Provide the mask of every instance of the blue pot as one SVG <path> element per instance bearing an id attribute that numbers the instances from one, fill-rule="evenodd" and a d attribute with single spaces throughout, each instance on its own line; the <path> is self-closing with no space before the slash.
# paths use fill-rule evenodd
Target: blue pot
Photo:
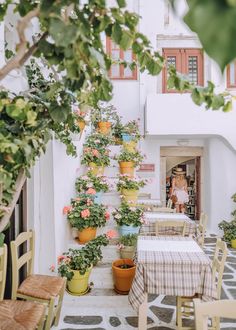
<path id="1" fill-rule="evenodd" d="M 122 133 L 122 140 L 125 142 L 129 142 L 133 140 L 135 138 L 131 135 L 126 133 Z"/>
<path id="2" fill-rule="evenodd" d="M 95 195 L 94 199 L 94 203 L 96 203 L 100 205 L 101 205 L 102 201 L 102 196 L 103 192 L 101 190 L 99 193 L 98 191 Z"/>
<path id="3" fill-rule="evenodd" d="M 129 226 L 123 225 L 122 226 L 118 226 L 120 227 L 118 228 L 120 236 L 131 234 L 138 234 L 140 229 L 140 227 Z"/>

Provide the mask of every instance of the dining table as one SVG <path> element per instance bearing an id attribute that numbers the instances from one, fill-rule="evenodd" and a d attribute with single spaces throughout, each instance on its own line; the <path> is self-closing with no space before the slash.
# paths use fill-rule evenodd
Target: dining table
<path id="1" fill-rule="evenodd" d="M 202 249 L 193 238 L 189 237 L 173 236 L 139 236 L 137 243 L 137 257 L 136 272 L 128 298 L 132 308 L 138 311 L 139 321 L 138 329 L 142 330 L 146 329 L 147 323 L 147 294 L 159 294 L 171 296 L 182 296 L 191 297 L 197 294 L 201 295 L 203 300 L 211 300 L 217 298 L 217 293 L 215 281 L 212 274 L 212 262 Z"/>
<path id="2" fill-rule="evenodd" d="M 192 236 L 196 234 L 197 226 L 196 222 L 188 217 L 186 214 L 182 213 L 170 213 L 148 212 L 144 212 L 144 217 L 145 221 L 141 227 L 140 232 L 142 235 L 146 235 L 155 234 L 155 225 L 156 221 L 177 221 L 181 222 L 185 221 L 186 225 L 185 235 L 188 236 L 192 235 Z M 171 228 L 167 227 L 163 227 L 162 229 L 163 233 L 170 231 L 178 231 L 178 229 Z"/>

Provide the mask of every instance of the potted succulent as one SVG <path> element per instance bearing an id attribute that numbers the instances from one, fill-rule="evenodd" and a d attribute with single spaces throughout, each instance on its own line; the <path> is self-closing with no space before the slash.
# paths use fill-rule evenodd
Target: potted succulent
<path id="1" fill-rule="evenodd" d="M 94 175 L 90 170 L 86 175 L 80 176 L 78 179 L 77 177 L 75 185 L 78 193 L 91 193 L 92 188 L 95 194 L 94 202 L 101 204 L 102 193 L 109 191 L 110 185 L 107 179 L 107 178 L 101 175 Z"/>
<path id="2" fill-rule="evenodd" d="M 78 238 L 80 243 L 82 244 L 86 243 L 96 237 L 96 231 L 98 227 L 103 227 L 109 219 L 110 215 L 105 206 L 94 203 L 93 199 L 85 196 L 81 196 L 71 200 L 71 205 L 63 208 L 63 213 L 67 215 L 67 218 L 72 228 L 77 228 L 78 232 Z"/>
<path id="3" fill-rule="evenodd" d="M 120 175 L 119 178 L 117 185 L 117 189 L 122 195 L 124 200 L 131 203 L 131 202 L 134 203 L 137 201 L 139 189 L 140 187 L 144 187 L 146 180 L 143 180 L 139 178 L 131 177 L 128 175 L 122 174 L 124 175 Z"/>
<path id="4" fill-rule="evenodd" d="M 144 158 L 139 151 L 132 152 L 125 150 L 123 150 L 119 155 L 114 158 L 119 162 L 120 172 L 122 174 L 127 174 L 131 176 L 134 176 L 134 168 L 138 166 Z"/>
<path id="5" fill-rule="evenodd" d="M 135 273 L 136 267 L 132 259 L 117 259 L 119 260 L 115 260 L 112 264 L 112 269 L 114 285 L 114 289 L 117 293 L 125 295 L 129 293 Z"/>
<path id="6" fill-rule="evenodd" d="M 144 222 L 144 213 L 142 209 L 142 208 L 131 206 L 126 202 L 122 202 L 119 208 L 116 208 L 114 212 L 112 214 L 118 226 L 118 228 L 120 236 L 130 234 L 138 234 L 139 232 L 140 227 Z"/>
<path id="7" fill-rule="evenodd" d="M 87 147 L 85 146 L 83 150 L 83 156 L 82 154 L 81 164 L 85 164 L 89 167 L 91 172 L 95 175 L 104 173 L 104 167 L 109 166 L 110 164 L 109 150 L 108 149 Z"/>
<path id="8" fill-rule="evenodd" d="M 98 130 L 101 134 L 108 135 L 110 134 L 112 126 L 117 120 L 119 118 L 115 106 L 100 102 L 95 110 L 94 108 L 91 115 L 91 119 L 94 125 Z"/>
<path id="9" fill-rule="evenodd" d="M 218 227 L 222 230 L 224 231 L 223 239 L 227 242 L 231 243 L 231 247 L 236 249 L 236 209 L 230 214 L 234 217 L 233 218 L 230 222 L 228 222 L 224 220 L 218 224 Z M 235 204 L 236 202 L 236 193 L 231 196 L 231 198 Z"/>
<path id="10" fill-rule="evenodd" d="M 105 234 L 99 236 L 88 243 L 80 249 L 70 249 L 62 255 L 58 257 L 58 271 L 61 276 L 67 278 L 67 288 L 70 293 L 78 295 L 82 295 L 88 292 L 89 286 L 89 277 L 93 266 L 97 264 L 102 258 L 101 246 L 107 246 L 109 242 L 108 236 Z"/>
<path id="11" fill-rule="evenodd" d="M 127 234 L 129 235 L 124 235 L 119 238 L 119 240 L 118 245 L 117 245 L 120 252 L 120 257 L 123 259 L 132 259 L 134 258 L 137 242 L 137 234 Z"/>

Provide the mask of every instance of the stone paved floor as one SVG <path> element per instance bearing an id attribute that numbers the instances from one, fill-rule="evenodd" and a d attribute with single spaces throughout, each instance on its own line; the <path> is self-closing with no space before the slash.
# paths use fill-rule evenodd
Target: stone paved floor
<path id="1" fill-rule="evenodd" d="M 52 329 L 57 330 L 72 330 L 76 329 L 81 330 L 110 330 L 114 329 L 121 330 L 137 329 L 137 316 L 128 303 L 127 296 L 118 296 L 110 289 L 93 289 L 88 295 L 81 297 L 74 297 L 66 295 L 62 311 L 61 320 L 59 326 Z M 175 322 L 175 297 L 163 296 L 161 295 L 157 296 L 149 295 L 148 330 L 163 330 L 176 329 Z M 229 249 L 229 252 L 225 269 L 223 281 L 222 294 L 222 299 L 236 299 L 236 250 Z M 205 251 L 211 258 L 214 252 L 215 242 L 214 234 L 210 237 L 206 238 Z M 221 330 L 236 330 L 236 320 L 225 320 L 221 324 Z"/>

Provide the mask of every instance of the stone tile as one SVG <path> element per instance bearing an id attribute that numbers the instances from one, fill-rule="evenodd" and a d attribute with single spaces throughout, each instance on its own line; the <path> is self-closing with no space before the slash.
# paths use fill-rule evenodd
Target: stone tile
<path id="1" fill-rule="evenodd" d="M 111 316 L 109 319 L 109 323 L 114 327 L 116 327 L 122 324 L 121 323 L 121 322 L 119 318 L 114 316 Z"/>
<path id="2" fill-rule="evenodd" d="M 225 318 L 221 318 L 220 321 L 222 323 L 236 323 L 236 319 Z"/>
<path id="3" fill-rule="evenodd" d="M 230 289 L 227 291 L 229 291 L 234 299 L 236 299 L 236 289 Z"/>
<path id="4" fill-rule="evenodd" d="M 224 281 L 224 284 L 228 285 L 226 286 L 236 287 L 236 281 Z"/>
<path id="5" fill-rule="evenodd" d="M 223 288 L 222 287 L 221 294 L 221 299 L 228 299 L 228 297 L 225 292 Z"/>
<path id="6" fill-rule="evenodd" d="M 236 257 L 232 257 L 231 256 L 227 257 L 227 261 L 226 259 L 227 262 L 236 263 Z"/>
<path id="7" fill-rule="evenodd" d="M 161 321 L 166 323 L 170 323 L 172 319 L 174 313 L 174 309 L 172 308 L 165 308 L 158 306 L 151 306 L 150 309 L 158 318 Z"/>
<path id="8" fill-rule="evenodd" d="M 152 302 L 160 295 L 154 294 L 148 294 L 148 303 L 151 302 Z"/>
<path id="9" fill-rule="evenodd" d="M 195 325 L 194 320 L 189 318 L 183 318 L 182 321 L 182 325 L 185 327 L 193 327 L 194 329 Z"/>
<path id="10" fill-rule="evenodd" d="M 170 296 L 166 296 L 162 299 L 161 303 L 165 305 L 169 305 L 176 306 L 176 297 Z"/>
<path id="11" fill-rule="evenodd" d="M 205 241 L 206 245 L 208 243 L 215 243 L 217 239 L 217 237 L 207 237 L 206 239 L 205 237 Z"/>
<path id="12" fill-rule="evenodd" d="M 103 319 L 101 316 L 67 316 L 64 318 L 64 322 L 68 324 L 83 325 L 96 325 L 101 323 Z"/>
<path id="13" fill-rule="evenodd" d="M 126 320 L 129 325 L 133 327 L 138 327 L 138 317 L 134 316 L 130 316 L 132 317 L 125 317 Z M 147 319 L 147 324 L 149 324 L 154 323 L 154 322 L 149 316 Z"/>
<path id="14" fill-rule="evenodd" d="M 234 273 L 233 270 L 232 271 L 229 267 L 225 266 L 224 269 L 224 274 L 230 273 Z"/>
<path id="15" fill-rule="evenodd" d="M 236 270 L 236 264 L 230 263 L 227 264 L 232 267 L 232 268 Z"/>
<path id="16" fill-rule="evenodd" d="M 171 328 L 163 326 L 157 327 L 159 326 L 154 326 L 156 327 L 149 328 L 149 330 L 171 330 L 174 328 Z"/>
<path id="17" fill-rule="evenodd" d="M 224 274 L 223 276 L 223 280 L 228 279 L 232 279 L 235 277 L 232 275 Z"/>
<path id="18" fill-rule="evenodd" d="M 224 330 L 236 330 L 236 327 L 230 327 L 222 328 L 222 327 L 219 329 Z"/>
<path id="19" fill-rule="evenodd" d="M 102 328 L 91 328 L 93 329 L 89 328 L 85 328 L 81 329 L 81 328 L 77 330 L 107 330 L 108 329 Z M 62 328 L 64 329 L 59 329 L 62 330 L 76 330 L 75 328 Z"/>

